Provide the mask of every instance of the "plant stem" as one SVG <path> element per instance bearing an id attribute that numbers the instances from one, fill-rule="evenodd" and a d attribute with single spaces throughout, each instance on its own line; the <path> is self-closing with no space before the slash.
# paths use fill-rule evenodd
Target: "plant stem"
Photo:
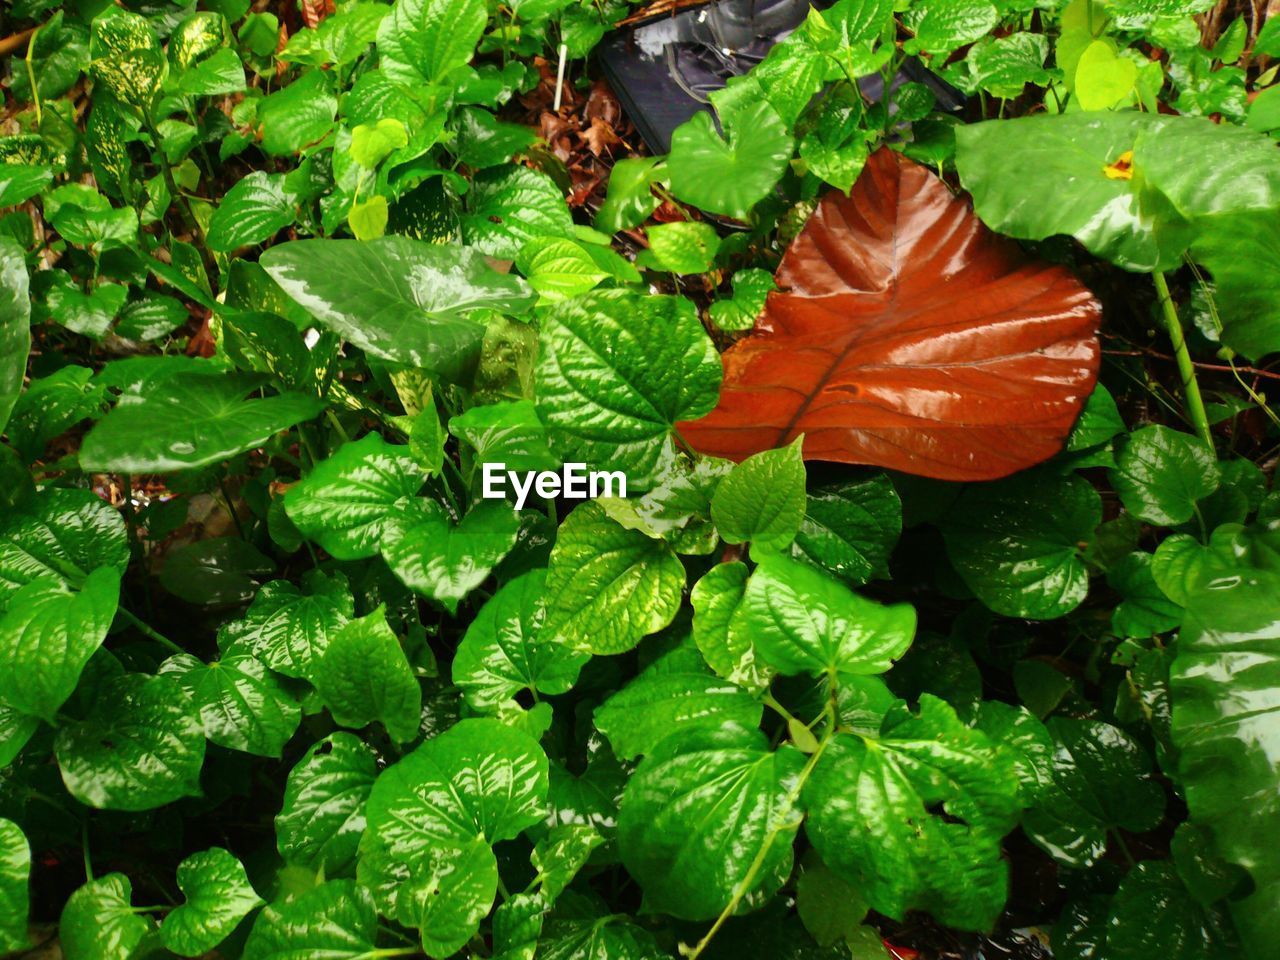
<path id="1" fill-rule="evenodd" d="M 1191 359 L 1186 344 L 1183 329 L 1171 297 L 1167 282 L 1162 272 L 1157 271 L 1152 274 L 1166 328 L 1171 341 L 1183 388 L 1186 412 L 1198 435 L 1212 450 L 1213 442 L 1207 416 Z"/>
<path id="2" fill-rule="evenodd" d="M 157 631 L 124 607 L 119 607 L 118 612 L 137 629 L 145 635 L 165 646 L 175 653 L 187 653 L 184 649 Z"/>
<path id="3" fill-rule="evenodd" d="M 32 101 L 35 113 L 37 129 L 42 125 L 42 111 L 33 60 L 34 47 L 43 24 L 34 29 L 30 36 L 25 61 L 27 74 L 31 90 Z"/>
<path id="4" fill-rule="evenodd" d="M 170 165 L 162 147 L 162 139 L 149 109 L 145 109 L 144 116 L 146 126 L 155 143 L 154 156 L 160 166 L 164 181 L 172 200 L 178 207 L 179 211 L 191 232 L 193 240 L 202 256 L 207 274 L 211 283 L 218 274 L 216 257 L 208 246 L 204 232 L 185 197 L 178 188 Z"/>

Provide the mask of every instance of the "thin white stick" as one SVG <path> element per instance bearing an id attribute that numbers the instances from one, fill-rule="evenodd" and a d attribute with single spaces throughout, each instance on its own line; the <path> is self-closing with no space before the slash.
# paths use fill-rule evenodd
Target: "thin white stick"
<path id="1" fill-rule="evenodd" d="M 561 43 L 558 48 L 558 63 L 556 87 L 553 109 L 557 113 L 561 106 L 566 63 L 567 47 L 566 43 Z"/>

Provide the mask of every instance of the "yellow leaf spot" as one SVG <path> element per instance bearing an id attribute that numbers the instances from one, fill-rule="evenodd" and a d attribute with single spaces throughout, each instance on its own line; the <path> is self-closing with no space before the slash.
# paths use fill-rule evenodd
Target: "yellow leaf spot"
<path id="1" fill-rule="evenodd" d="M 1108 179 L 1117 180 L 1131 180 L 1133 175 L 1133 150 L 1123 152 L 1115 161 L 1104 167 L 1104 174 Z"/>

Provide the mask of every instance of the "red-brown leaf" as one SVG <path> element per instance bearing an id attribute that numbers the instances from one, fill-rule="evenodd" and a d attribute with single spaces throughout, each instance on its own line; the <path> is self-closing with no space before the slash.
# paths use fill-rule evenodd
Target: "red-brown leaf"
<path id="1" fill-rule="evenodd" d="M 948 480 L 993 480 L 1041 462 L 1058 452 L 1096 380 L 1100 351 L 1095 335 L 1101 308 L 1089 291 L 1064 268 L 1028 260 L 1014 244 L 990 233 L 942 181 L 921 166 L 884 147 L 871 157 L 848 198 L 836 191 L 827 196 L 787 252 L 776 275 L 777 285 L 752 333 L 723 353 L 724 382 L 718 407 L 704 418 L 679 425 L 683 436 L 700 452 L 736 459 L 785 444 L 803 432 L 804 458 L 873 465 Z"/>

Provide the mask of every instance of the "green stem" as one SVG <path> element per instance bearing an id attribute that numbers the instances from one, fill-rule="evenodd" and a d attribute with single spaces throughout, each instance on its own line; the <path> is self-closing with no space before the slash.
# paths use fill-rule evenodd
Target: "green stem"
<path id="1" fill-rule="evenodd" d="M 42 111 L 36 76 L 33 61 L 33 54 L 36 41 L 43 24 L 34 29 L 30 37 L 25 61 L 27 74 L 31 91 L 32 100 L 35 113 L 37 129 L 42 125 Z"/>
<path id="2" fill-rule="evenodd" d="M 137 629 L 145 635 L 167 647 L 172 651 L 179 654 L 186 653 L 184 649 L 157 631 L 124 607 L 119 607 L 118 612 Z"/>
<path id="3" fill-rule="evenodd" d="M 351 439 L 337 417 L 331 409 L 326 409 L 325 412 L 326 419 L 341 438 L 344 443 L 349 442 Z"/>
<path id="4" fill-rule="evenodd" d="M 144 110 L 144 117 L 147 128 L 155 143 L 154 156 L 160 166 L 165 185 L 192 235 L 193 240 L 201 254 L 211 284 L 218 274 L 216 257 L 208 246 L 204 232 L 193 212 L 184 194 L 179 190 L 170 165 L 162 147 L 162 138 L 149 110 Z"/>
<path id="5" fill-rule="evenodd" d="M 1170 338 L 1184 392 L 1184 400 L 1187 415 L 1199 436 L 1212 449 L 1214 444 L 1207 417 L 1194 369 L 1185 340 L 1183 329 L 1171 297 L 1167 282 L 1162 272 L 1157 271 L 1152 274 L 1167 332 Z"/>
<path id="6" fill-rule="evenodd" d="M 247 540 L 246 533 L 225 483 L 225 480 L 220 478 L 218 481 L 219 490 L 224 500 L 224 504 L 227 511 L 235 526 L 240 539 Z"/>

